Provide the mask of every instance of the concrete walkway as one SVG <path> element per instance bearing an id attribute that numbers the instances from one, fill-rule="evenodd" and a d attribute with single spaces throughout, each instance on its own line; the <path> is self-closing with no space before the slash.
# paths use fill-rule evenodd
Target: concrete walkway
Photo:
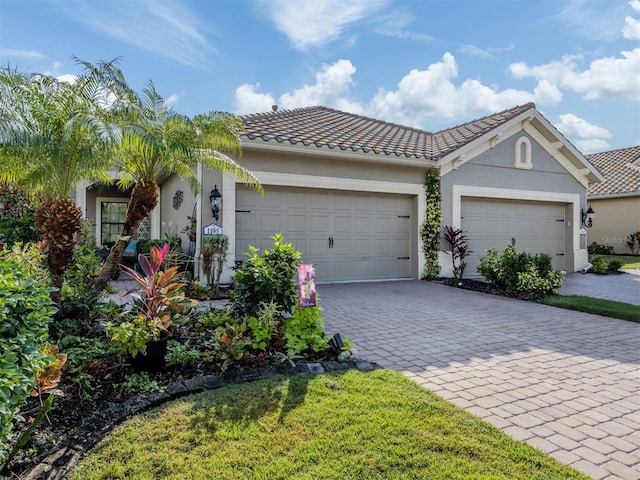
<path id="1" fill-rule="evenodd" d="M 374 283 L 319 285 L 318 290 L 328 333 L 342 332 L 356 343 L 361 357 L 402 373 L 457 405 L 495 425 L 516 439 L 523 440 L 596 479 L 640 480 L 640 324 L 452 288 L 431 282 L 405 281 Z"/>

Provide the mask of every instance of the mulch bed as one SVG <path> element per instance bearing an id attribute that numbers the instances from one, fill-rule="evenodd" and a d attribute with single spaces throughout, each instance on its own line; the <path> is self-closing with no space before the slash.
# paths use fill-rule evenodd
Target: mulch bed
<path id="1" fill-rule="evenodd" d="M 461 280 L 457 280 L 452 278 L 440 278 L 435 281 L 451 287 L 474 291 L 489 294 L 530 301 L 535 301 L 545 296 L 544 295 L 528 293 L 509 293 L 496 287 L 492 284 L 481 280 L 465 278 Z"/>
<path id="2" fill-rule="evenodd" d="M 51 410 L 33 432 L 28 442 L 9 464 L 9 478 L 22 479 L 46 457 L 68 445 L 86 444 L 82 437 L 102 437 L 114 426 L 129 415 L 122 415 L 122 407 L 130 414 L 139 413 L 141 407 L 150 408 L 150 402 L 144 399 L 141 404 L 137 399 L 142 392 L 122 387 L 135 371 L 125 358 L 114 354 L 98 360 L 86 362 L 79 368 L 87 382 L 72 382 L 65 373 L 56 389 L 56 397 Z M 218 386 L 220 377 L 231 383 L 238 383 L 238 379 L 248 380 L 271 375 L 296 373 L 289 362 L 277 363 L 265 352 L 246 357 L 223 373 L 216 361 L 201 361 L 190 367 L 166 367 L 156 372 L 148 372 L 149 380 L 164 388 L 168 386 L 175 389 L 175 385 L 192 386 L 172 393 L 171 398 L 175 398 L 177 394 L 190 394 L 203 378 Z M 189 340 L 190 347 L 201 346 L 211 337 L 211 331 L 203 329 L 191 330 L 184 326 L 174 338 L 182 342 Z M 20 432 L 25 429 L 29 419 L 35 416 L 40 408 L 40 400 L 36 397 L 30 397 L 20 413 L 23 418 L 15 420 L 13 431 Z M 78 335 L 89 338 L 104 335 L 102 327 L 94 321 L 79 319 L 85 327 Z M 330 350 L 320 355 L 306 357 L 304 363 L 335 362 L 337 355 Z M 154 395 L 164 401 L 170 399 L 162 391 L 146 392 L 153 399 Z M 53 326 L 50 333 L 51 342 L 55 343 L 58 334 Z M 132 404 L 138 407 L 131 409 Z"/>

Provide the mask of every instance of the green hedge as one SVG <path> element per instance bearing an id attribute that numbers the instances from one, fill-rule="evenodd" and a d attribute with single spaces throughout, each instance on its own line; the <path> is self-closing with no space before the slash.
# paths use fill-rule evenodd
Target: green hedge
<path id="1" fill-rule="evenodd" d="M 32 249 L 17 249 L 0 251 L 0 465 L 6 460 L 10 449 L 13 422 L 17 414 L 36 385 L 36 373 L 49 363 L 50 358 L 41 353 L 41 348 L 47 339 L 48 325 L 56 311 L 51 300 L 50 291 L 36 265 L 40 258 L 33 246 Z"/>
<path id="2" fill-rule="evenodd" d="M 552 261 L 550 256 L 546 254 L 538 254 L 534 255 L 524 252 L 518 253 L 513 246 L 507 246 L 500 255 L 496 249 L 489 249 L 486 256 L 480 258 L 477 272 L 494 285 L 509 294 L 538 296 L 555 293 L 562 284 L 566 272 L 552 268 Z"/>

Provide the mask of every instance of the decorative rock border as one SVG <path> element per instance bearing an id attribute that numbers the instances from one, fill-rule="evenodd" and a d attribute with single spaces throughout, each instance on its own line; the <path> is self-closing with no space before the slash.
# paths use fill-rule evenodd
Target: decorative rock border
<path id="1" fill-rule="evenodd" d="M 343 362 L 332 361 L 300 363 L 294 367 L 283 365 L 266 367 L 239 373 L 235 372 L 221 375 L 210 375 L 183 380 L 168 385 L 164 390 L 134 396 L 121 403 L 111 403 L 104 411 L 95 413 L 84 421 L 84 426 L 77 431 L 67 440 L 65 445 L 46 457 L 25 476 L 23 480 L 63 480 L 77 463 L 81 459 L 116 426 L 131 417 L 161 405 L 169 401 L 188 395 L 232 385 L 279 376 L 293 376 L 307 374 L 319 374 L 357 369 L 361 371 L 370 371 L 380 368 L 377 364 L 360 359 Z"/>

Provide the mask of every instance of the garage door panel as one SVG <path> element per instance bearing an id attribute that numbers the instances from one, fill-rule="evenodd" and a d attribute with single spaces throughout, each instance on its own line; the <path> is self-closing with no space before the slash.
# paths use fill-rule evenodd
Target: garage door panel
<path id="1" fill-rule="evenodd" d="M 312 193 L 307 195 L 310 200 L 308 206 L 310 210 L 318 210 L 327 211 L 330 207 L 329 203 L 329 199 L 326 195 L 318 193 Z M 295 193 L 294 195 L 299 196 L 300 194 Z M 304 196 L 306 194 L 301 194 Z"/>
<path id="2" fill-rule="evenodd" d="M 525 251 L 531 253 L 546 253 L 551 255 L 555 268 L 564 268 L 564 256 L 557 254 L 564 254 L 565 242 L 564 205 L 547 202 L 533 202 L 485 199 L 462 198 L 462 228 L 466 233 L 472 253 L 467 260 L 467 274 L 474 274 L 480 257 L 485 255 L 488 249 L 494 248 L 500 251 L 515 241 L 515 248 L 519 251 Z"/>
<path id="3" fill-rule="evenodd" d="M 286 241 L 302 252 L 303 262 L 316 264 L 316 274 L 319 281 L 329 281 L 395 278 L 411 277 L 411 261 L 397 259 L 410 256 L 411 208 L 410 197 L 392 195 L 282 187 L 265 187 L 265 196 L 261 197 L 252 191 L 239 186 L 237 190 L 236 237 L 236 259 L 242 259 L 249 243 L 261 249 L 272 249 L 273 243 L 271 236 L 282 231 Z M 241 210 L 250 210 L 249 215 Z"/>
<path id="4" fill-rule="evenodd" d="M 324 233 L 328 232 L 329 228 L 329 217 L 326 215 L 309 215 L 310 225 L 310 232 L 316 233 L 320 233 L 320 232 Z"/>
<path id="5" fill-rule="evenodd" d="M 307 215 L 288 215 L 287 220 L 288 218 L 288 231 L 293 232 L 307 232 Z"/>
<path id="6" fill-rule="evenodd" d="M 269 233 L 270 232 L 278 232 L 281 227 L 281 218 L 280 214 L 268 214 L 260 216 L 260 231 Z"/>
<path id="7" fill-rule="evenodd" d="M 351 216 L 337 215 L 334 218 L 334 227 L 333 231 L 337 234 L 342 233 L 351 233 L 352 227 L 356 227 L 357 232 L 357 226 L 353 225 L 354 220 Z"/>

